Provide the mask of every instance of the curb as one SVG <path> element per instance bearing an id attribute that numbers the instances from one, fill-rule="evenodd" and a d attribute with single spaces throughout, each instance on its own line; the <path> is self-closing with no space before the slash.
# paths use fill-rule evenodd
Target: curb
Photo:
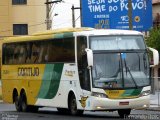
<path id="1" fill-rule="evenodd" d="M 154 108 L 145 109 L 148 111 L 160 111 L 160 107 L 159 109 Z"/>
<path id="2" fill-rule="evenodd" d="M 153 111 L 160 111 L 160 106 L 158 107 L 159 106 L 155 107 L 151 107 L 146 109 L 146 110 Z"/>

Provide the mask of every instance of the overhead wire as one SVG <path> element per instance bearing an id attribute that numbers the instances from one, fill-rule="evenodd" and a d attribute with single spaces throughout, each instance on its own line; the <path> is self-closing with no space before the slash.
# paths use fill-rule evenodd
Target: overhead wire
<path id="1" fill-rule="evenodd" d="M 54 8 L 51 8 L 50 13 L 49 12 L 50 16 L 51 16 L 56 6 L 56 4 L 53 5 L 55 6 L 51 6 Z"/>
<path id="2" fill-rule="evenodd" d="M 46 24 L 45 22 L 39 22 L 41 23 L 30 25 L 29 24 L 28 28 L 41 25 Z M 12 32 L 14 30 L 9 29 L 11 30 L 6 30 L 0 31 L 0 33 Z"/>
<path id="3" fill-rule="evenodd" d="M 70 4 L 71 5 L 76 4 L 74 5 L 78 5 L 80 4 L 76 3 L 67 2 L 63 0 L 62 2 L 66 4 Z"/>
<path id="4" fill-rule="evenodd" d="M 54 25 L 52 26 L 54 27 L 63 25 L 71 22 L 72 19 L 69 19 L 68 21 Z M 80 17 L 81 16 L 77 17 L 75 21 L 73 22 L 76 22 Z"/>

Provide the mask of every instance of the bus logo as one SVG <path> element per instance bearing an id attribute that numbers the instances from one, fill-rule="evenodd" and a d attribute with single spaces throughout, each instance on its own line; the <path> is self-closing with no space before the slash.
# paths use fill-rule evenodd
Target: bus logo
<path id="1" fill-rule="evenodd" d="M 82 96 L 81 99 L 82 100 L 79 100 L 81 104 L 81 105 L 84 109 L 86 106 L 86 100 L 88 99 L 88 95 L 87 97 Z"/>
<path id="2" fill-rule="evenodd" d="M 33 67 L 19 67 L 18 70 L 18 76 L 39 76 L 39 68 L 37 67 L 31 68 Z"/>
<path id="3" fill-rule="evenodd" d="M 66 70 L 65 73 L 66 77 L 67 76 L 73 77 L 75 73 L 75 71 L 70 71 Z"/>

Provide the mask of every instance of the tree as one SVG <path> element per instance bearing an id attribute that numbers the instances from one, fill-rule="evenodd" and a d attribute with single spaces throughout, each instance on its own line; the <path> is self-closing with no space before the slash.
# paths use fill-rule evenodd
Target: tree
<path id="1" fill-rule="evenodd" d="M 159 51 L 160 53 L 160 27 L 156 27 L 158 28 L 154 28 L 150 30 L 150 34 L 149 37 L 146 38 L 146 43 L 148 47 L 151 47 Z"/>

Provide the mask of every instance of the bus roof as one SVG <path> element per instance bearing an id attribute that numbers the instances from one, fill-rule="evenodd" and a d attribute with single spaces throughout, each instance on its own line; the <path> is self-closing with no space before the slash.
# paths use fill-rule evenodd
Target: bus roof
<path id="1" fill-rule="evenodd" d="M 44 32 L 40 32 L 33 34 L 34 36 L 38 35 L 42 35 L 53 34 L 58 34 L 63 33 L 74 32 L 87 31 L 93 30 L 95 28 L 91 28 L 84 27 L 80 28 L 63 28 L 59 29 L 49 30 Z"/>
<path id="2" fill-rule="evenodd" d="M 96 35 L 94 36 L 103 35 L 144 35 L 142 33 L 137 31 L 131 30 L 124 30 L 110 29 L 93 29 L 89 31 L 83 31 L 77 32 L 74 34 L 79 35 L 91 36 Z"/>
<path id="3" fill-rule="evenodd" d="M 43 32 L 39 32 L 32 35 L 18 36 L 13 37 L 9 37 L 3 38 L 0 42 L 3 43 L 15 42 L 22 41 L 37 40 L 42 40 L 54 38 L 64 37 L 64 33 L 67 37 L 67 35 L 71 35 L 71 33 L 73 37 L 73 33 L 76 32 L 85 31 L 89 31 L 93 29 L 94 28 L 89 28 L 85 27 L 83 28 L 64 28 L 51 30 L 47 30 Z"/>
<path id="4" fill-rule="evenodd" d="M 32 35 L 24 36 L 12 37 L 2 38 L 4 39 L 0 41 L 6 43 L 10 42 L 27 41 L 34 40 L 32 41 L 37 40 L 42 40 L 54 38 L 61 38 L 69 36 L 71 36 L 76 35 L 74 36 L 82 35 L 86 36 L 101 35 L 144 35 L 141 32 L 128 30 L 124 30 L 102 29 L 98 29 L 83 27 L 85 28 L 69 28 L 59 29 L 51 30 L 43 32 L 36 33 Z"/>
<path id="5" fill-rule="evenodd" d="M 144 35 L 143 34 L 137 31 L 129 30 L 125 30 L 109 29 L 98 29 L 83 27 L 81 28 L 67 28 L 59 29 L 51 30 L 43 32 L 41 32 L 33 34 L 35 36 L 42 35 L 57 34 L 66 33 L 70 33 L 72 32 L 77 35 L 81 35 L 83 34 L 87 36 L 88 35 L 138 35 L 136 34 L 140 35 Z"/>

